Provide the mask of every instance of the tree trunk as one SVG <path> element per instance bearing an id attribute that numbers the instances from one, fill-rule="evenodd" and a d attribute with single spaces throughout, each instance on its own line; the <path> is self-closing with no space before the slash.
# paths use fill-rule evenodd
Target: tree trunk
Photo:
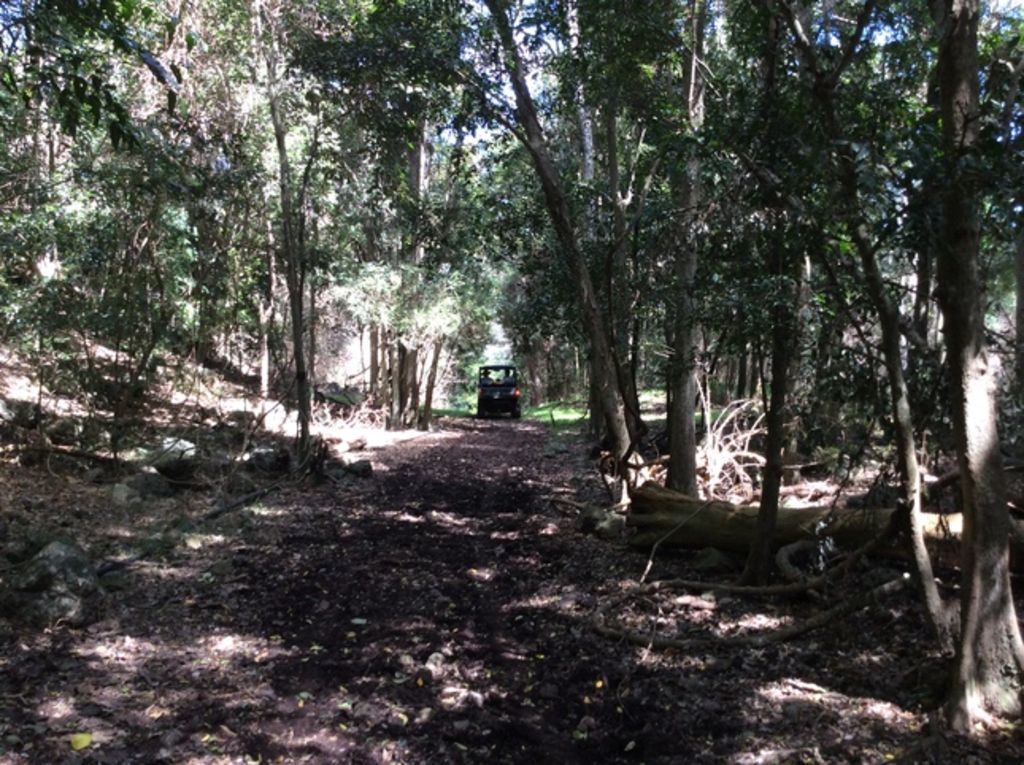
<path id="1" fill-rule="evenodd" d="M 767 581 L 772 565 L 772 554 L 783 472 L 783 454 L 785 443 L 785 417 L 789 370 L 794 350 L 798 345 L 793 301 L 797 298 L 793 295 L 783 298 L 772 310 L 771 386 L 766 418 L 767 429 L 761 498 L 756 535 L 752 540 L 741 582 L 748 584 L 762 584 Z M 781 245 L 775 242 L 772 258 L 775 262 L 774 272 L 780 276 L 784 275 L 787 255 L 779 249 Z"/>
<path id="2" fill-rule="evenodd" d="M 749 355 L 746 342 L 744 343 L 740 352 L 738 359 L 738 365 L 737 380 L 735 388 L 735 398 L 740 399 L 744 398 L 748 396 L 748 363 Z"/>
<path id="3" fill-rule="evenodd" d="M 668 413 L 669 449 L 670 458 L 666 483 L 671 488 L 697 497 L 696 448 L 696 434 L 694 414 L 697 315 L 695 307 L 694 288 L 698 259 L 695 230 L 701 198 L 701 161 L 695 153 L 675 180 L 679 220 L 676 226 L 674 265 L 677 291 L 668 384 L 670 390 Z M 691 0 L 691 34 L 687 72 L 687 110 L 691 133 L 695 135 L 702 129 L 704 115 L 704 80 L 701 67 L 706 16 L 704 0 Z"/>
<path id="4" fill-rule="evenodd" d="M 617 377 L 608 329 L 603 319 L 587 264 L 577 242 L 568 201 L 563 190 L 560 176 L 550 156 L 547 144 L 527 82 L 525 69 L 508 19 L 507 2 L 503 0 L 485 0 L 494 22 L 506 57 L 506 65 L 517 104 L 516 116 L 523 131 L 523 144 L 530 155 L 542 187 L 546 206 L 558 240 L 568 259 L 572 277 L 577 287 L 583 327 L 590 344 L 592 356 L 591 373 L 607 431 L 612 440 L 615 456 L 621 464 L 630 450 L 634 434 L 630 432 L 622 399 L 617 386 Z"/>
<path id="5" fill-rule="evenodd" d="M 539 406 L 543 400 L 543 381 L 540 375 L 540 368 L 537 357 L 537 350 L 535 345 L 531 345 L 529 352 L 526 355 L 527 378 L 529 382 L 528 387 L 528 395 L 529 405 L 533 407 Z"/>
<path id="6" fill-rule="evenodd" d="M 606 434 L 606 426 L 602 408 L 601 398 L 596 382 L 596 378 L 592 373 L 588 375 L 587 385 L 589 418 L 588 423 L 588 433 L 590 437 L 602 443 Z"/>
<path id="7" fill-rule="evenodd" d="M 269 218 L 266 221 L 268 244 L 266 252 L 265 261 L 267 272 L 267 282 L 261 297 L 258 316 L 260 336 L 260 392 L 261 398 L 265 403 L 270 397 L 271 365 L 270 339 L 275 309 L 274 301 L 276 281 L 275 244 L 273 233 L 273 227 Z"/>
<path id="8" fill-rule="evenodd" d="M 818 69 L 817 57 L 813 53 L 813 42 L 805 37 L 790 15 L 790 25 L 815 80 L 813 94 L 821 109 L 827 133 L 834 150 L 832 158 L 838 172 L 840 207 L 844 224 L 858 254 L 867 287 L 868 295 L 879 318 L 882 340 L 882 353 L 890 390 L 890 403 L 897 444 L 897 460 L 901 481 L 901 492 L 910 512 L 910 544 L 916 568 L 918 585 L 922 593 L 930 623 L 942 648 L 952 647 L 948 618 L 935 581 L 931 563 L 924 541 L 921 517 L 921 484 L 909 393 L 902 365 L 899 308 L 890 296 L 877 261 L 876 252 L 861 198 L 857 159 L 842 127 L 835 103 L 835 89 L 839 74 Z M 866 28 L 866 16 L 861 16 L 855 37 L 846 44 L 855 44 Z"/>
<path id="9" fill-rule="evenodd" d="M 977 31 L 980 8 L 979 0 L 946 0 L 939 56 L 939 75 L 943 141 L 950 174 L 943 200 L 944 245 L 939 251 L 937 277 L 953 409 L 952 416 L 959 463 L 964 524 L 962 548 L 961 631 L 946 708 L 952 728 L 969 732 L 975 723 L 992 715 L 1020 715 L 1024 648 L 1012 598 L 1009 571 L 1008 538 L 1010 524 L 997 423 L 995 375 L 985 348 L 983 287 L 980 280 L 978 263 L 980 230 L 976 184 L 963 160 L 973 151 L 979 132 Z"/>
<path id="10" fill-rule="evenodd" d="M 1017 388 L 1024 399 L 1024 221 L 1021 222 L 1022 229 L 1018 231 L 1016 242 L 1016 255 L 1015 259 L 1016 275 L 1016 338 L 1015 363 Z"/>
<path id="11" fill-rule="evenodd" d="M 668 487 L 697 497 L 696 452 L 696 436 L 694 406 L 696 389 L 695 382 L 695 344 L 696 316 L 693 290 L 697 266 L 697 254 L 694 241 L 688 230 L 678 233 L 675 256 L 675 270 L 677 293 L 673 326 L 671 334 L 672 350 L 668 371 L 668 400 L 669 464 L 667 482 Z M 683 188 L 679 195 L 684 217 L 689 217 L 689 212 L 700 195 L 695 186 L 697 179 L 691 176 L 680 182 Z M 680 223 L 680 228 L 688 229 L 690 221 Z"/>
<path id="12" fill-rule="evenodd" d="M 900 341 L 901 336 L 899 311 L 889 294 L 877 262 L 867 223 L 862 217 L 855 158 L 848 153 L 840 153 L 839 160 L 845 208 L 848 212 L 847 226 L 861 260 L 869 295 L 879 319 L 882 341 L 882 352 L 890 389 L 890 403 L 897 445 L 897 464 L 901 479 L 901 493 L 910 510 L 910 540 L 918 581 L 934 633 L 943 648 L 952 648 L 952 641 L 947 614 L 936 585 L 930 559 L 924 541 L 922 525 L 921 482 L 909 393 L 902 365 Z M 834 131 L 834 142 L 839 145 L 838 131 Z"/>
<path id="13" fill-rule="evenodd" d="M 424 431 L 429 430 L 431 424 L 433 399 L 440 359 L 443 351 L 443 336 L 435 339 L 429 371 L 427 378 L 422 411 L 419 416 L 418 429 Z"/>
<path id="14" fill-rule="evenodd" d="M 402 370 L 401 378 L 402 382 L 402 423 L 404 428 L 410 428 L 415 426 L 419 406 L 420 394 L 417 373 L 419 361 L 419 348 L 407 348 L 403 347 L 404 353 L 400 354 Z"/>
<path id="15" fill-rule="evenodd" d="M 277 152 L 282 230 L 281 244 L 285 266 L 286 285 L 288 290 L 293 346 L 293 358 L 299 429 L 296 447 L 300 462 L 309 452 L 310 439 L 311 399 L 304 347 L 304 320 L 303 316 L 305 265 L 297 215 L 301 213 L 294 204 L 292 171 L 287 149 L 287 126 L 281 98 L 282 85 L 278 70 L 281 60 L 279 31 L 276 27 L 275 9 L 269 9 L 257 1 L 254 5 L 254 22 L 257 26 L 257 39 L 265 59 L 267 96 Z M 262 28 L 265 20 L 267 29 Z"/>
<path id="16" fill-rule="evenodd" d="M 402 397 L 401 374 L 402 369 L 400 361 L 401 354 L 399 341 L 389 330 L 389 340 L 387 349 L 388 367 L 388 403 L 389 413 L 387 419 L 387 430 L 400 430 L 402 426 Z"/>
<path id="17" fill-rule="evenodd" d="M 282 238 L 290 311 L 295 381 L 295 394 L 297 402 L 299 431 L 296 448 L 300 461 L 307 455 L 310 443 L 311 400 L 304 348 L 304 268 L 302 256 L 294 230 L 294 212 L 291 195 L 291 174 L 286 145 L 287 132 L 276 93 L 270 100 L 271 114 L 278 153 L 283 234 Z"/>
<path id="18" fill-rule="evenodd" d="M 609 345 L 618 388 L 622 399 L 629 432 L 634 435 L 643 433 L 645 429 L 639 413 L 638 396 L 630 370 L 630 320 L 628 304 L 627 233 L 627 193 L 623 195 L 618 150 L 618 96 L 613 90 L 604 109 L 608 186 L 608 195 L 611 200 L 613 245 L 607 249 L 605 268 L 605 318 L 610 337 Z"/>
<path id="19" fill-rule="evenodd" d="M 380 347 L 379 349 L 380 330 L 378 325 L 375 323 L 369 327 L 369 389 L 368 393 L 371 401 L 376 401 L 379 395 L 380 365 L 379 361 Z"/>
<path id="20" fill-rule="evenodd" d="M 584 184 L 592 184 L 595 173 L 595 155 L 593 125 L 582 81 L 576 85 L 575 96 L 576 114 L 580 137 L 581 152 L 580 179 Z M 566 21 L 569 34 L 569 45 L 572 55 L 579 60 L 581 56 L 581 37 L 578 14 L 578 0 L 568 0 L 565 4 Z"/>
<path id="21" fill-rule="evenodd" d="M 316 302 L 316 288 L 314 280 L 311 279 L 309 283 L 308 337 L 308 360 L 309 382 L 311 391 L 315 390 L 318 380 L 316 369 L 317 343 L 316 344 L 317 322 L 318 318 Z"/>
<path id="22" fill-rule="evenodd" d="M 666 545 L 695 549 L 713 547 L 724 551 L 740 553 L 747 552 L 759 533 L 760 508 L 756 506 L 741 506 L 719 501 L 705 501 L 682 494 L 649 482 L 634 491 L 626 525 L 637 529 L 629 541 L 632 546 L 645 549 L 659 540 Z M 819 507 L 784 508 L 778 513 L 773 548 L 799 540 L 814 538 L 812 532 L 819 522 L 829 520 L 830 524 L 823 532 L 823 536 L 832 536 L 844 549 L 854 548 L 865 542 L 887 526 L 895 510 L 891 508 L 837 508 L 828 505 Z M 946 527 L 945 517 L 933 516 L 935 537 L 940 538 Z"/>
<path id="23" fill-rule="evenodd" d="M 789 363 L 788 315 L 792 312 L 789 296 L 777 298 L 772 310 L 772 380 L 770 398 L 765 395 L 763 357 L 758 347 L 759 372 L 766 415 L 766 461 L 763 472 L 761 501 L 758 515 L 757 534 L 752 540 L 741 581 L 746 584 L 766 582 L 772 563 L 771 554 L 775 524 L 778 512 L 778 496 L 782 478 L 782 451 L 784 444 L 784 406 L 786 398 L 786 381 Z M 777 123 L 776 92 L 779 38 L 779 24 L 773 13 L 766 18 L 764 46 L 761 64 L 763 86 L 761 110 L 765 124 L 769 126 Z M 778 211 L 767 208 L 770 230 L 767 258 L 770 273 L 777 278 L 785 277 L 787 257 L 780 242 L 782 222 Z M 774 163 L 777 150 L 773 143 L 767 146 L 768 164 Z"/>
<path id="24" fill-rule="evenodd" d="M 933 217 L 937 217 L 933 210 L 936 205 L 932 195 L 927 195 L 922 192 L 917 203 L 922 209 L 923 224 L 917 233 L 914 300 L 911 318 L 912 335 L 907 350 L 907 377 L 912 385 L 926 361 L 931 323 L 934 252 L 937 238 L 935 234 Z"/>

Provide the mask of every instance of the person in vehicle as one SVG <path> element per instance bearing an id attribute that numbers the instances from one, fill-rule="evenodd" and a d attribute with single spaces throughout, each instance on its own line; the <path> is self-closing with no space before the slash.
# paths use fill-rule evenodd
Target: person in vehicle
<path id="1" fill-rule="evenodd" d="M 481 377 L 480 382 L 480 386 L 489 386 L 495 384 L 491 376 L 491 370 L 484 370 Z"/>

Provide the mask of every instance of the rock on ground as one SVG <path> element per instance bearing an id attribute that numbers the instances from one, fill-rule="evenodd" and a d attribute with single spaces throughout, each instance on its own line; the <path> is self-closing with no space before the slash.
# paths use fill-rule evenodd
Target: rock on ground
<path id="1" fill-rule="evenodd" d="M 33 558 L 12 571 L 0 592 L 0 612 L 16 620 L 22 620 L 35 624 L 46 624 L 58 621 L 79 625 L 89 622 L 91 598 L 101 592 L 92 562 L 81 548 L 69 542 L 54 541 L 48 544 Z"/>

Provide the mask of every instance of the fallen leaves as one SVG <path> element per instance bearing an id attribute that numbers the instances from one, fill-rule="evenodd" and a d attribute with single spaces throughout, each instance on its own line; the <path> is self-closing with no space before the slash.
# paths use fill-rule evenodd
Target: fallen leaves
<path id="1" fill-rule="evenodd" d="M 93 735 L 88 732 L 78 732 L 80 733 L 75 733 L 70 736 L 70 746 L 75 751 L 81 751 L 91 746 L 93 742 Z"/>

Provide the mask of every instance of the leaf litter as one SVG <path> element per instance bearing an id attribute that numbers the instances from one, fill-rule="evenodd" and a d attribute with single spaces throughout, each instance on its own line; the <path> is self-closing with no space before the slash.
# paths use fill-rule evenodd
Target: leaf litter
<path id="1" fill-rule="evenodd" d="M 647 557 L 578 532 L 575 519 L 549 500 L 553 487 L 572 487 L 578 501 L 601 501 L 583 446 L 546 460 L 550 439 L 544 429 L 529 422 L 441 420 L 440 431 L 373 452 L 382 469 L 361 483 L 290 486 L 202 531 L 202 544 L 183 544 L 132 568 L 101 603 L 97 621 L 79 630 L 59 623 L 33 632 L 0 621 L 0 763 L 118 762 L 265 763 L 773 762 L 1022 761 L 1020 733 L 1009 727 L 976 742 L 938 732 L 931 713 L 943 664 L 930 647 L 921 613 L 911 599 L 864 611 L 800 641 L 745 650 L 730 646 L 729 635 L 774 628 L 815 611 L 814 603 L 656 595 L 617 614 L 625 625 L 655 634 L 718 634 L 723 639 L 692 652 L 651 650 L 601 638 L 590 626 L 593 609 L 638 579 Z M 75 532 L 101 553 L 111 536 L 86 490 L 54 489 L 61 502 L 48 505 L 26 484 L 23 471 L 4 473 L 4 500 L 21 495 L 54 526 L 72 511 Z M 695 578 L 690 553 L 665 553 L 656 562 L 659 577 Z M 496 441 L 503 443 L 500 460 L 477 455 Z"/>

